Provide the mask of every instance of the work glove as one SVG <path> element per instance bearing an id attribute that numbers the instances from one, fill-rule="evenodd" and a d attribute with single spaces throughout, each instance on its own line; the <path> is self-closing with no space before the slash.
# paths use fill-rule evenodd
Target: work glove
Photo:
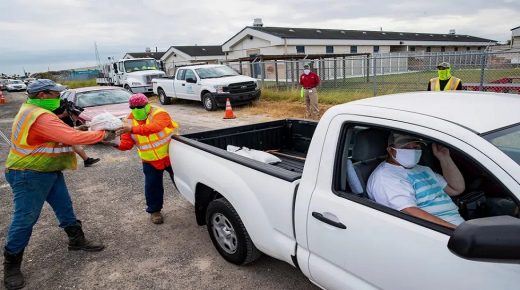
<path id="1" fill-rule="evenodd" d="M 116 133 L 113 131 L 105 131 L 104 137 L 102 141 L 104 142 L 108 142 L 113 141 L 116 137 Z"/>
<path id="2" fill-rule="evenodd" d="M 133 132 L 132 131 L 132 127 L 131 125 L 124 124 L 121 128 L 116 130 L 115 132 L 117 136 L 119 136 L 125 133 Z"/>
<path id="3" fill-rule="evenodd" d="M 88 125 L 79 125 L 81 126 L 77 126 L 76 129 L 80 131 L 88 131 L 89 127 Z"/>

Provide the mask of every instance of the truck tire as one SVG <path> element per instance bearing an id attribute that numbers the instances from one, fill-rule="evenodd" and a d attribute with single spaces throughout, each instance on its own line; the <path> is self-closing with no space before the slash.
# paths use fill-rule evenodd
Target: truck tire
<path id="1" fill-rule="evenodd" d="M 158 88 L 158 93 L 160 102 L 162 105 L 166 105 L 171 104 L 171 98 L 167 97 L 163 89 L 162 88 Z"/>
<path id="2" fill-rule="evenodd" d="M 125 89 L 131 93 L 133 93 L 130 87 L 128 86 L 130 85 L 124 85 L 124 89 Z"/>
<path id="3" fill-rule="evenodd" d="M 205 93 L 202 98 L 202 102 L 204 107 L 207 111 L 213 111 L 217 109 L 217 104 L 215 98 L 210 94 L 212 93 Z"/>
<path id="4" fill-rule="evenodd" d="M 238 265 L 242 265 L 250 263 L 257 259 L 262 254 L 254 245 L 249 235 L 238 214 L 231 204 L 224 198 L 220 198 L 211 202 L 208 206 L 206 213 L 206 217 L 207 229 L 211 239 L 215 247 L 222 257 L 229 262 Z"/>

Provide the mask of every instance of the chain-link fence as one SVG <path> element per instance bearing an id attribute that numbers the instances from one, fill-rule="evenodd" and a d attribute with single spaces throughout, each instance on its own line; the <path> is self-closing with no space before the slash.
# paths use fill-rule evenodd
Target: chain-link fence
<path id="1" fill-rule="evenodd" d="M 473 51 L 438 53 L 398 53 L 378 54 L 347 57 L 333 57 L 321 59 L 285 60 L 278 60 L 246 63 L 230 62 L 226 64 L 243 74 L 256 78 L 262 88 L 274 88 L 283 90 L 297 89 L 300 75 L 302 74 L 304 64 L 309 64 L 313 70 L 320 76 L 322 82 L 319 88 L 321 98 L 322 94 L 345 95 L 354 95 L 358 97 L 364 97 L 411 91 L 421 91 L 426 90 L 430 79 L 437 76 L 436 66 L 441 62 L 449 62 L 451 66 L 451 73 L 462 80 L 464 89 L 516 93 L 520 93 L 520 51 L 496 52 L 482 50 Z"/>

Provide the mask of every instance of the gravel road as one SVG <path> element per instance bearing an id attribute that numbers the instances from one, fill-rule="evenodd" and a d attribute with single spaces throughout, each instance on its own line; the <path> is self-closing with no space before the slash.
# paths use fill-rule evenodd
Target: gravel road
<path id="1" fill-rule="evenodd" d="M 161 225 L 152 225 L 146 212 L 143 191 L 144 181 L 141 163 L 136 151 L 122 152 L 99 145 L 85 147 L 90 157 L 101 157 L 102 161 L 90 168 L 84 168 L 81 161 L 77 170 L 65 172 L 66 180 L 73 199 L 76 214 L 83 222 L 85 231 L 90 239 L 101 239 L 107 247 L 100 253 L 68 252 L 66 245 L 67 241 L 65 233 L 61 230 L 50 207 L 46 204 L 35 227 L 24 257 L 22 268 L 27 280 L 26 289 L 243 289 L 316 289 L 298 270 L 283 262 L 264 256 L 252 264 L 240 267 L 231 264 L 222 259 L 214 248 L 205 228 L 196 225 L 192 206 L 179 195 L 165 175 L 165 203 L 163 211 L 165 223 Z M 181 133 L 253 123 L 269 120 L 266 116 L 240 116 L 234 120 L 222 120 L 223 111 L 207 112 L 198 103 L 183 103 L 164 106 L 181 125 Z M 0 243 L 4 245 L 12 209 L 12 193 L 2 173 L 0 179 Z M 4 93 L 9 103 L 0 106 L 0 131 L 10 136 L 12 120 L 25 97 L 25 93 Z M 8 147 L 0 136 L 0 168 L 3 172 Z M 0 277 L 3 277 L 3 268 L 0 268 Z"/>

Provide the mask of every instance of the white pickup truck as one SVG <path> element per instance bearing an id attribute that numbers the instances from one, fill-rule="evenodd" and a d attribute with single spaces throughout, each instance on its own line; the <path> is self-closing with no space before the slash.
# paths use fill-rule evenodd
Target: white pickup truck
<path id="1" fill-rule="evenodd" d="M 206 226 L 214 246 L 227 261 L 237 264 L 250 263 L 263 253 L 291 264 L 296 267 L 315 284 L 327 289 L 518 289 L 520 273 L 520 222 L 518 215 L 520 192 L 520 99 L 518 95 L 470 92 L 418 92 L 370 98 L 336 106 L 328 110 L 318 123 L 304 120 L 283 120 L 178 136 L 174 136 L 170 146 L 170 154 L 177 190 L 193 205 L 197 224 Z M 432 141 L 446 146 L 465 179 L 466 191 L 454 200 L 466 221 L 453 230 L 381 205 L 367 198 L 365 185 L 373 169 L 385 159 L 388 135 L 391 131 L 412 134 L 427 141 L 420 163 L 439 173 L 439 164 L 430 151 Z M 267 164 L 226 151 L 226 145 L 243 146 L 272 153 L 282 160 L 276 164 Z"/>
<path id="2" fill-rule="evenodd" d="M 205 109 L 209 111 L 215 110 L 219 107 L 225 107 L 227 97 L 233 105 L 249 103 L 259 98 L 261 93 L 260 89 L 258 88 L 256 79 L 247 76 L 241 75 L 228 66 L 227 65 L 197 65 L 180 67 L 176 71 L 175 76 L 171 77 L 157 78 L 152 80 L 153 92 L 159 96 L 161 104 L 169 104 L 173 98 L 201 101 Z"/>

